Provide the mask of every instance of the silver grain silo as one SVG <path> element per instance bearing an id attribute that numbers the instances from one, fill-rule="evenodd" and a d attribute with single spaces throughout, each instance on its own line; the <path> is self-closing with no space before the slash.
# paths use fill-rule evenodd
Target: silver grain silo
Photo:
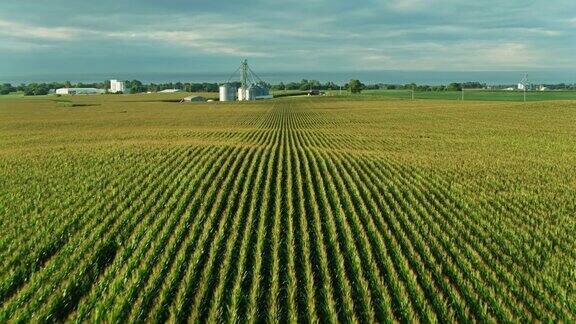
<path id="1" fill-rule="evenodd" d="M 250 100 L 267 99 L 272 98 L 270 97 L 268 89 L 265 84 L 261 83 L 254 83 L 249 86 L 247 93 L 247 99 L 245 100 Z"/>
<path id="2" fill-rule="evenodd" d="M 240 87 L 237 91 L 237 99 L 240 101 L 249 100 L 249 89 L 247 88 Z"/>
<path id="3" fill-rule="evenodd" d="M 219 100 L 222 101 L 235 101 L 236 99 L 236 88 L 230 84 L 224 84 L 219 87 Z"/>

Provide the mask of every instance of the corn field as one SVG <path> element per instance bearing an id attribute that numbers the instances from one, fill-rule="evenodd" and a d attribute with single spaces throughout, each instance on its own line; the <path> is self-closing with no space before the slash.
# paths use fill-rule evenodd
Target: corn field
<path id="1" fill-rule="evenodd" d="M 255 103 L 183 104 L 122 100 L 120 96 L 109 99 L 90 97 L 74 99 L 94 106 L 62 107 L 48 100 L 7 100 L 0 103 L 0 322 L 308 322 L 572 322 L 576 320 L 576 109 L 574 102 L 518 103 L 369 100 L 326 98 L 289 98 Z"/>

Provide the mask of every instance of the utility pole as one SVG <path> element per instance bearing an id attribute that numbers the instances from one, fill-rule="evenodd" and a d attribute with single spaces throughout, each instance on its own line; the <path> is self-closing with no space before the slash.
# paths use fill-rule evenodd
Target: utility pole
<path id="1" fill-rule="evenodd" d="M 521 83 L 523 86 L 523 99 L 525 103 L 526 101 L 526 93 L 528 82 L 528 75 L 526 72 L 525 74 L 521 82 Z"/>
<path id="2" fill-rule="evenodd" d="M 524 102 L 526 102 L 526 86 L 524 86 L 523 97 Z"/>
<path id="3" fill-rule="evenodd" d="M 461 95 L 461 100 L 464 101 L 464 88 L 462 85 L 461 92 L 462 92 Z"/>
<path id="4" fill-rule="evenodd" d="M 414 95 L 415 89 L 414 91 L 414 86 L 412 86 L 411 93 L 411 100 L 414 100 Z"/>
<path id="5" fill-rule="evenodd" d="M 248 71 L 248 66 L 247 59 L 246 59 L 242 62 L 241 67 L 241 79 L 242 99 L 245 100 L 246 100 L 247 87 Z"/>

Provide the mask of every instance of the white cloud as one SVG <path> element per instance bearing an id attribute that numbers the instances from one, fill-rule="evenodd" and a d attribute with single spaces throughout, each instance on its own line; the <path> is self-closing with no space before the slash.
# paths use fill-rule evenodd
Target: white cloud
<path id="1" fill-rule="evenodd" d="M 542 52 L 536 48 L 527 44 L 510 42 L 504 43 L 494 42 L 484 42 L 464 41 L 456 45 L 446 46 L 441 43 L 429 42 L 398 44 L 384 44 L 379 47 L 370 48 L 356 47 L 345 47 L 335 53 L 343 58 L 356 57 L 348 62 L 351 68 L 374 70 L 372 69 L 395 70 L 399 69 L 414 70 L 444 70 L 448 71 L 461 70 L 482 70 L 519 69 L 529 67 L 539 67 L 547 63 Z M 329 50 L 321 53 L 329 55 Z"/>
<path id="2" fill-rule="evenodd" d="M 0 35 L 11 39 L 12 43 L 5 41 L 2 48 L 21 51 L 32 50 L 39 47 L 48 47 L 50 41 L 84 41 L 88 39 L 99 40 L 120 40 L 135 41 L 139 40 L 161 42 L 172 46 L 184 48 L 192 48 L 207 53 L 257 57 L 265 57 L 270 55 L 265 53 L 251 50 L 235 44 L 231 36 L 240 33 L 248 35 L 254 31 L 249 24 L 217 24 L 210 26 L 210 32 L 200 26 L 194 29 L 199 31 L 181 30 L 174 30 L 170 31 L 154 29 L 155 30 L 119 31 L 102 31 L 68 27 L 50 27 L 38 26 L 0 19 Z"/>
<path id="3" fill-rule="evenodd" d="M 376 64 L 380 65 L 387 64 L 391 61 L 391 58 L 389 54 L 385 51 L 380 49 L 372 48 L 367 48 L 362 52 L 359 54 L 360 58 L 367 64 Z"/>
<path id="4" fill-rule="evenodd" d="M 265 53 L 251 50 L 227 41 L 222 36 L 221 32 L 214 31 L 215 34 L 203 32 L 185 31 L 163 31 L 141 32 L 125 31 L 127 32 L 109 32 L 103 33 L 104 37 L 137 40 L 149 40 L 166 43 L 177 47 L 192 48 L 206 53 L 221 54 L 240 56 L 263 57 L 270 56 Z"/>
<path id="5" fill-rule="evenodd" d="M 317 69 L 391 69 L 486 70 L 534 67 L 565 66 L 573 68 L 572 53 L 575 44 L 566 40 L 572 38 L 576 22 L 573 11 L 565 6 L 545 15 L 536 15 L 540 6 L 533 5 L 521 6 L 517 3 L 471 3 L 452 0 L 376 0 L 354 5 L 320 0 L 295 6 L 296 0 L 281 5 L 250 7 L 236 5 L 218 10 L 187 5 L 178 10 L 176 5 L 166 7 L 160 4 L 150 5 L 150 10 L 137 11 L 92 12 L 74 9 L 67 15 L 56 18 L 45 12 L 36 13 L 35 20 L 16 15 L 0 14 L 0 49 L 31 52 L 43 46 L 55 49 L 72 49 L 70 53 L 93 53 L 104 58 L 119 53 L 119 60 L 125 60 L 129 66 L 134 52 L 150 49 L 146 54 L 151 57 L 181 58 L 190 53 L 198 64 L 206 64 L 235 57 L 262 57 L 261 63 L 274 69 L 278 66 Z"/>
<path id="6" fill-rule="evenodd" d="M 0 19 L 0 35 L 5 37 L 20 38 L 51 40 L 65 41 L 66 40 L 72 40 L 80 36 L 81 30 L 67 27 L 45 27 L 26 24 Z"/>
<path id="7" fill-rule="evenodd" d="M 547 29 L 536 27 L 534 28 L 511 28 L 508 30 L 515 33 L 519 33 L 530 34 L 540 36 L 558 36 L 562 35 L 562 32 L 557 30 Z"/>
<path id="8" fill-rule="evenodd" d="M 433 0 L 395 0 L 390 3 L 390 7 L 395 10 L 402 11 L 412 11 L 424 9 L 433 3 Z"/>
<path id="9" fill-rule="evenodd" d="M 520 43 L 504 43 L 500 44 L 494 44 L 494 46 L 486 46 L 484 45 L 478 48 L 478 54 L 486 63 L 498 66 L 533 66 L 538 65 L 538 63 L 542 58 L 539 52 L 526 44 Z"/>

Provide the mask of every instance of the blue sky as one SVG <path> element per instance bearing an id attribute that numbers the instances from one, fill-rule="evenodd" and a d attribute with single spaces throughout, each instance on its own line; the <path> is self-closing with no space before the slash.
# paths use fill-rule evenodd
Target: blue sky
<path id="1" fill-rule="evenodd" d="M 240 1 L 174 0 L 170 1 L 126 0 L 71 1 L 65 0 L 1 0 L 0 5 L 0 75 L 17 75 L 41 73 L 140 72 L 218 72 L 231 71 L 244 56 L 260 71 L 286 71 L 303 70 L 322 71 L 407 70 L 459 71 L 529 70 L 542 69 L 555 70 L 576 69 L 576 0 L 522 1 L 462 1 L 450 0 L 330 1 L 326 0 Z"/>

